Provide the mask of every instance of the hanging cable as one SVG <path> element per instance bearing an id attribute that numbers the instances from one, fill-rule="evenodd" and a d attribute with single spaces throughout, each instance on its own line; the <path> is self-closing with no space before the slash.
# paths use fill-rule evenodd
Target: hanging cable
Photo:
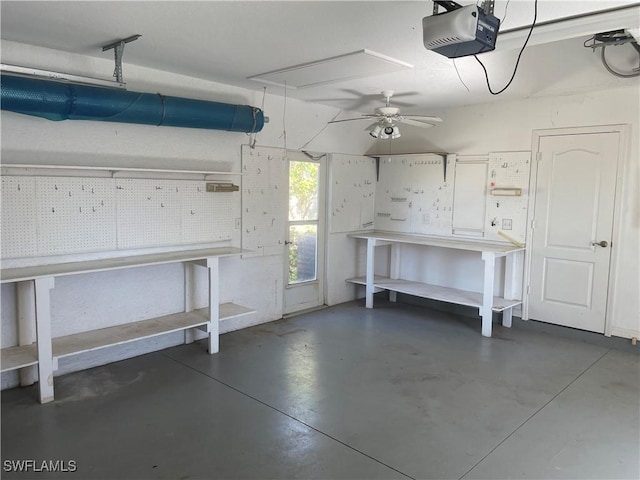
<path id="1" fill-rule="evenodd" d="M 509 5 L 511 0 L 509 0 L 506 2 L 505 9 L 501 22 L 501 24 L 504 24 L 505 20 L 506 21 L 508 10 Z"/>
<path id="2" fill-rule="evenodd" d="M 608 63 L 605 56 L 605 53 L 607 46 L 603 46 L 601 53 L 601 60 L 603 65 L 606 69 L 608 71 L 615 76 L 622 78 L 631 78 L 640 76 L 640 70 L 636 70 L 635 72 L 627 73 L 623 73 L 615 71 Z M 631 43 L 640 55 L 640 51 L 637 43 Z"/>
<path id="3" fill-rule="evenodd" d="M 534 16 L 532 24 L 526 39 L 518 55 L 514 70 L 512 75 L 509 81 L 504 88 L 496 92 L 494 92 L 490 84 L 487 71 L 485 66 L 477 56 L 478 55 L 474 55 L 474 57 L 481 66 L 484 72 L 487 85 L 489 92 L 493 95 L 498 95 L 505 91 L 511 84 L 515 77 L 519 64 L 522 55 L 528 43 L 537 21 L 538 5 L 538 0 L 534 0 Z"/>
<path id="4" fill-rule="evenodd" d="M 299 148 L 299 150 L 300 150 L 304 149 L 307 145 L 317 138 L 327 127 L 330 123 L 337 119 L 339 115 L 340 115 L 345 111 L 341 109 L 336 115 L 319 130 L 314 136 Z"/>
<path id="5" fill-rule="evenodd" d="M 614 30 L 615 31 L 602 32 L 594 35 L 585 41 L 583 45 L 587 48 L 591 48 L 595 52 L 596 48 L 601 48 L 601 61 L 606 70 L 613 75 L 622 78 L 631 78 L 640 76 L 640 67 L 631 72 L 620 72 L 613 69 L 606 58 L 605 50 L 611 46 L 620 46 L 629 43 L 636 51 L 640 57 L 640 47 L 632 35 L 628 34 L 624 29 Z"/>
<path id="6" fill-rule="evenodd" d="M 454 57 L 453 59 L 453 64 L 458 78 L 467 91 L 470 92 L 470 90 L 466 84 L 463 80 L 460 74 L 456 63 L 456 59 Z"/>

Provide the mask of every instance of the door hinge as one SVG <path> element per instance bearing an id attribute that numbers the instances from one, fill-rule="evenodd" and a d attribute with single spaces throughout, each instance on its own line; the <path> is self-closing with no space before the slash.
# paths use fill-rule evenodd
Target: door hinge
<path id="1" fill-rule="evenodd" d="M 535 219 L 533 220 L 531 220 L 531 230 L 534 230 L 536 225 Z"/>
<path id="2" fill-rule="evenodd" d="M 526 290 L 526 294 L 529 295 L 530 293 L 530 285 L 527 285 Z"/>
<path id="3" fill-rule="evenodd" d="M 542 159 L 542 152 L 537 152 L 536 157 L 537 162 L 540 162 Z"/>

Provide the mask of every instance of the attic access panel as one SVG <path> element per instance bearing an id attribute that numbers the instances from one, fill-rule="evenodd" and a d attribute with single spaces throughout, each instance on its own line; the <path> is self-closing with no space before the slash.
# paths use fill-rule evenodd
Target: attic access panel
<path id="1" fill-rule="evenodd" d="M 386 74 L 413 68 L 411 64 L 369 50 L 365 49 L 355 52 L 297 65 L 248 77 L 248 79 L 269 84 L 295 89 L 300 89 L 352 79 Z"/>

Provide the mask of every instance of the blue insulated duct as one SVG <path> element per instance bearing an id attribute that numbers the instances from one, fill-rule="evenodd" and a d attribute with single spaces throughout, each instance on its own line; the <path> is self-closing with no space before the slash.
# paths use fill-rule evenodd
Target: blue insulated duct
<path id="1" fill-rule="evenodd" d="M 196 128 L 212 129 L 251 133 L 258 132 L 263 129 L 265 117 L 261 109 L 244 105 L 236 105 L 152 94 L 73 84 L 7 75 L 1 75 L 1 109 L 46 118 L 50 120 L 88 120 Z"/>

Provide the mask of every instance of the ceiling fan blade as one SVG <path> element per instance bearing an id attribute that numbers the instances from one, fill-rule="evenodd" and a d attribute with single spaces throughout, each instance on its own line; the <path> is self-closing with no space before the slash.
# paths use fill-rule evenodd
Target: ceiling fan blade
<path id="1" fill-rule="evenodd" d="M 432 116 L 416 115 L 403 115 L 403 118 L 412 120 L 428 122 L 429 123 L 441 123 L 444 121 L 439 117 Z"/>
<path id="2" fill-rule="evenodd" d="M 398 120 L 398 123 L 400 123 L 416 127 L 425 128 L 430 128 L 436 126 L 434 125 L 436 124 L 423 122 L 405 118 L 403 118 Z"/>
<path id="3" fill-rule="evenodd" d="M 412 92 L 408 92 L 396 93 L 395 91 L 392 98 L 407 96 L 412 96 L 417 95 L 421 92 L 414 91 Z"/>
<path id="4" fill-rule="evenodd" d="M 330 121 L 327 123 L 337 123 L 351 121 L 359 120 L 376 119 L 381 118 L 381 116 L 376 114 L 363 114 L 361 117 L 357 118 L 343 119 Z"/>
<path id="5" fill-rule="evenodd" d="M 366 105 L 373 104 L 378 104 L 384 101 L 379 92 L 368 94 L 352 89 L 347 89 L 343 88 L 342 91 L 356 97 L 350 108 L 355 110 Z M 421 92 L 404 92 L 402 93 L 394 93 L 390 100 L 392 105 L 399 106 L 411 107 L 416 105 L 411 103 L 396 101 L 396 97 L 411 96 L 419 94 Z"/>
<path id="6" fill-rule="evenodd" d="M 419 94 L 421 92 L 417 92 L 412 92 L 394 93 L 390 100 L 390 104 L 394 106 L 405 107 L 413 107 L 417 106 L 415 103 L 405 102 L 397 100 L 397 98 L 402 97 L 409 97 L 414 96 Z"/>
<path id="7" fill-rule="evenodd" d="M 328 124 L 345 122 L 361 120 L 367 120 L 367 118 L 366 117 L 362 117 L 360 118 L 353 118 L 337 120 L 333 120 L 328 122 Z"/>
<path id="8" fill-rule="evenodd" d="M 324 101 L 329 102 L 349 102 L 348 107 L 345 107 L 346 110 L 354 110 L 356 111 L 360 108 L 370 103 L 379 102 L 380 98 L 380 94 L 365 94 L 356 90 L 343 88 L 339 90 L 352 96 L 352 98 L 345 97 L 341 98 L 312 99 L 306 101 L 321 103 Z"/>

